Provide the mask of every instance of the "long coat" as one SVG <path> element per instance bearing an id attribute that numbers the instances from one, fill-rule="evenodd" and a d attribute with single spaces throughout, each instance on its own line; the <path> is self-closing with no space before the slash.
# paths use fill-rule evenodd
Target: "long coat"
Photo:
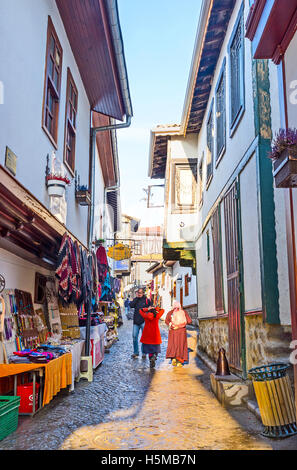
<path id="1" fill-rule="evenodd" d="M 162 316 L 165 311 L 156 307 L 157 314 L 155 318 L 152 312 L 148 311 L 148 308 L 144 308 L 139 311 L 140 315 L 144 318 L 145 323 L 143 331 L 140 342 L 144 344 L 155 345 L 159 345 L 162 343 L 160 331 L 159 326 L 159 320 Z"/>
<path id="2" fill-rule="evenodd" d="M 171 328 L 169 330 L 167 351 L 166 354 L 166 358 L 178 358 L 184 361 L 188 361 L 188 352 L 187 337 L 186 326 L 175 330 Z M 166 317 L 165 322 L 169 327 L 170 322 L 171 324 L 172 318 L 173 310 L 168 312 Z M 189 315 L 186 310 L 184 310 L 186 318 L 188 324 L 193 323 Z"/>

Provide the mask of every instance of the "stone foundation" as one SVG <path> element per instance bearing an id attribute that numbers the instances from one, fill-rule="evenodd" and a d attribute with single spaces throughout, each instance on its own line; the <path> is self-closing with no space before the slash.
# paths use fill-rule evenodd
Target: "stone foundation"
<path id="1" fill-rule="evenodd" d="M 247 370 L 251 369 L 251 368 L 275 362 L 282 362 L 289 363 L 290 359 L 289 356 L 292 351 L 290 348 L 290 343 L 292 340 L 291 326 L 275 325 L 271 325 L 263 322 L 262 315 L 245 316 L 246 357 Z"/>
<path id="2" fill-rule="evenodd" d="M 199 334 L 198 345 L 199 349 L 206 353 L 215 363 L 217 362 L 218 354 L 220 348 L 224 348 L 226 352 L 226 356 L 228 357 L 228 318 L 217 318 L 213 319 L 199 320 Z"/>
<path id="3" fill-rule="evenodd" d="M 188 313 L 192 320 L 192 325 L 198 327 L 198 312 L 197 305 L 195 305 L 188 307 L 184 307 Z"/>
<path id="4" fill-rule="evenodd" d="M 254 367 L 275 362 L 281 362 L 290 363 L 289 357 L 292 351 L 289 344 L 292 340 L 291 326 L 271 325 L 263 323 L 262 315 L 252 315 L 250 316 L 245 316 L 246 359 L 247 371 Z M 204 352 L 216 363 L 217 361 L 219 349 L 224 347 L 228 359 L 229 344 L 228 333 L 228 318 L 218 318 L 199 320 L 199 335 L 198 346 L 200 350 Z"/>

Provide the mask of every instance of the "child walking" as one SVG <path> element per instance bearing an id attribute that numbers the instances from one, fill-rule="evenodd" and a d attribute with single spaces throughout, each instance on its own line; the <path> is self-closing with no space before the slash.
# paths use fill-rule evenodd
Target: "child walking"
<path id="1" fill-rule="evenodd" d="M 150 367 L 154 368 L 158 354 L 161 352 L 160 346 L 162 342 L 161 337 L 159 326 L 159 320 L 162 316 L 165 311 L 157 307 L 150 306 L 139 311 L 140 315 L 144 318 L 145 323 L 142 335 L 140 341 L 143 346 L 143 354 L 148 354 L 150 362 Z"/>

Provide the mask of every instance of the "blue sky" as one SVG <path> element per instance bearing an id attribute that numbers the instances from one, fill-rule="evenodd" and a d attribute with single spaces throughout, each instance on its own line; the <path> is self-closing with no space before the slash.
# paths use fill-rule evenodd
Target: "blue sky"
<path id="1" fill-rule="evenodd" d="M 150 184 L 161 184 L 161 180 L 149 180 L 148 175 L 148 162 L 150 129 L 160 124 L 180 123 L 191 62 L 194 44 L 202 0 L 118 0 L 120 21 L 123 37 L 127 69 L 134 116 L 130 128 L 117 131 L 120 167 L 122 212 L 141 219 L 141 226 L 151 226 L 162 222 L 162 209 L 146 209 L 146 202 L 141 200 L 145 195 L 143 189 Z"/>

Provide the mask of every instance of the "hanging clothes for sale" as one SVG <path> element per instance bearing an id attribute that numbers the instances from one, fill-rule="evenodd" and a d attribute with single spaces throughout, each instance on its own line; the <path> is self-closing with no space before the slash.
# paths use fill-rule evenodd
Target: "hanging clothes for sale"
<path id="1" fill-rule="evenodd" d="M 98 267 L 97 258 L 95 252 L 92 252 L 92 267 L 93 283 L 93 287 L 94 303 L 96 306 L 96 311 L 98 308 L 100 299 L 99 290 L 99 280 Z"/>
<path id="2" fill-rule="evenodd" d="M 59 298 L 63 305 L 76 301 L 79 296 L 79 273 L 75 250 L 73 243 L 70 237 L 65 233 L 63 237 L 58 255 L 58 259 L 56 271 L 56 277 L 58 278 L 59 282 L 58 292 Z"/>
<path id="3" fill-rule="evenodd" d="M 110 301 L 112 300 L 111 289 L 110 275 L 108 271 L 107 272 L 106 276 L 102 285 L 102 291 L 100 300 L 103 301 Z"/>
<path id="4" fill-rule="evenodd" d="M 82 283 L 81 287 L 82 295 L 82 301 L 84 302 L 86 310 L 88 310 L 88 307 L 91 307 L 90 302 L 91 302 L 92 288 L 92 278 L 89 261 L 88 258 L 86 251 L 81 248 L 83 247 L 80 247 L 80 259 L 81 265 Z"/>
<path id="5" fill-rule="evenodd" d="M 106 276 L 108 269 L 108 263 L 106 251 L 104 247 L 100 245 L 97 250 L 96 254 L 98 269 L 99 282 L 103 282 Z"/>

